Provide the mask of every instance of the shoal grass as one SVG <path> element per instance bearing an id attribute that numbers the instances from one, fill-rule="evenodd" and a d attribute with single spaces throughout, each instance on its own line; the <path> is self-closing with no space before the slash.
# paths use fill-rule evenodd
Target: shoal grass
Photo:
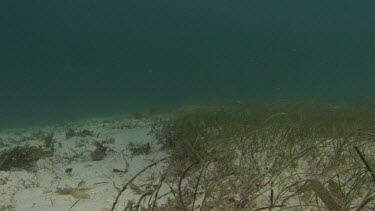
<path id="1" fill-rule="evenodd" d="M 351 105 L 340 105 L 300 103 L 278 103 L 276 104 L 243 104 L 203 105 L 178 109 L 172 115 L 156 121 L 152 131 L 158 140 L 170 154 L 169 185 L 172 193 L 166 196 L 169 202 L 159 206 L 153 206 L 151 210 L 260 210 L 264 209 L 291 210 L 295 209 L 332 210 L 343 210 L 374 209 L 375 186 L 370 174 L 354 147 L 361 151 L 369 166 L 374 165 L 375 159 L 375 106 L 369 104 Z"/>

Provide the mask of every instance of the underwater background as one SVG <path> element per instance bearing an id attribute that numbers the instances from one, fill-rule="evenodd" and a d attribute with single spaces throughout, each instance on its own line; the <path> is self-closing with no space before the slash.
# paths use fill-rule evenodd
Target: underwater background
<path id="1" fill-rule="evenodd" d="M 0 128 L 7 128 L 63 119 L 112 114 L 144 107 L 165 106 L 215 99 L 244 100 L 281 99 L 318 100 L 349 102 L 360 100 L 372 100 L 375 96 L 375 2 L 370 0 L 320 0 L 310 1 L 288 0 L 191 0 L 187 1 L 165 0 L 111 0 L 107 1 L 91 0 L 41 0 L 27 1 L 1 0 L 0 5 Z"/>

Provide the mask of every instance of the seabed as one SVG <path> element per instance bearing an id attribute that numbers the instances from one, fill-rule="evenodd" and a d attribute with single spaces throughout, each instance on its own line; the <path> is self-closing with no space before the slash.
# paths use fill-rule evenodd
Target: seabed
<path id="1" fill-rule="evenodd" d="M 0 210 L 88 210 L 92 211 L 117 210 L 375 210 L 375 176 L 373 171 L 375 163 L 375 107 L 355 105 L 335 106 L 327 104 L 302 104 L 282 103 L 274 104 L 228 103 L 219 105 L 212 104 L 192 105 L 168 110 L 139 112 L 129 115 L 86 119 L 72 122 L 5 130 L 0 131 Z"/>

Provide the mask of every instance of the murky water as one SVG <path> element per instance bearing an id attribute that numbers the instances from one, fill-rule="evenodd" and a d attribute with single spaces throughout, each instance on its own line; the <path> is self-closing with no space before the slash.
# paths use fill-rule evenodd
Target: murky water
<path id="1" fill-rule="evenodd" d="M 361 1 L 338 0 L 322 1 L 300 1 L 290 0 L 278 1 L 226 0 L 190 1 L 154 0 L 104 1 L 21 1 L 1 0 L 0 5 L 0 123 L 4 127 L 32 124 L 36 122 L 88 116 L 95 116 L 123 112 L 140 107 L 162 106 L 190 101 L 225 98 L 235 100 L 265 98 L 309 99 L 314 98 L 331 101 L 336 98 L 347 102 L 358 99 L 370 99 L 374 97 L 375 38 L 375 2 L 367 0 Z"/>

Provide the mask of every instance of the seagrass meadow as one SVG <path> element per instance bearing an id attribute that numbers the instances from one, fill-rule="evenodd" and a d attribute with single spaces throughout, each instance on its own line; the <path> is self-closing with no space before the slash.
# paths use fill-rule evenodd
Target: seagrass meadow
<path id="1" fill-rule="evenodd" d="M 241 104 L 194 106 L 184 108 L 175 112 L 166 120 L 158 122 L 153 130 L 157 138 L 170 153 L 170 170 L 179 182 L 175 190 L 171 189 L 175 198 L 162 208 L 169 210 L 316 210 L 373 210 L 375 204 L 373 200 L 375 179 L 373 171 L 375 115 L 373 105 L 349 105 L 343 106 L 326 104 L 284 103 L 274 104 Z"/>

